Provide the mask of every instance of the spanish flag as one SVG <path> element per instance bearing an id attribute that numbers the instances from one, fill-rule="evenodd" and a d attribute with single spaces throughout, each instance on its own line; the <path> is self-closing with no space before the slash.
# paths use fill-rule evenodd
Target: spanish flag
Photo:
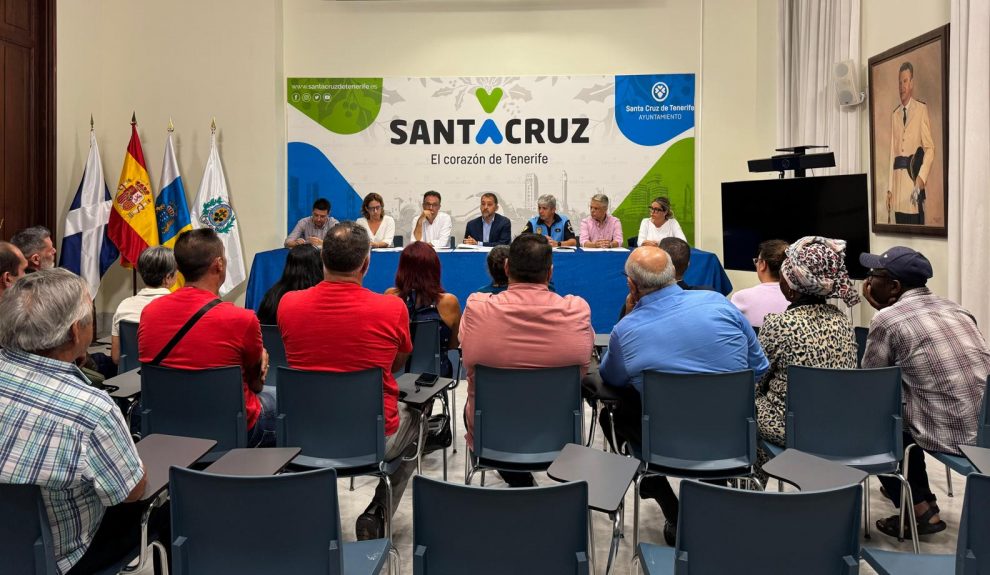
<path id="1" fill-rule="evenodd" d="M 132 116 L 131 126 L 132 132 L 117 188 L 113 195 L 113 209 L 110 214 L 108 229 L 110 237 L 121 253 L 121 262 L 124 267 L 134 267 L 142 251 L 148 247 L 158 245 L 158 230 L 155 213 L 155 203 L 141 145 L 136 128 L 136 118 Z"/>

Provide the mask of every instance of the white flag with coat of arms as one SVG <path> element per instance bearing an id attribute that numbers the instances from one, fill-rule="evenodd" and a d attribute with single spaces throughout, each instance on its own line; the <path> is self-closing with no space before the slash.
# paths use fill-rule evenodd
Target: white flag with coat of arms
<path id="1" fill-rule="evenodd" d="M 211 148 L 201 184 L 192 208 L 192 223 L 195 228 L 210 227 L 217 233 L 223 242 L 227 264 L 226 278 L 218 294 L 223 297 L 238 285 L 246 280 L 246 270 L 241 245 L 237 215 L 230 202 L 221 160 L 218 152 L 215 132 L 211 136 Z"/>

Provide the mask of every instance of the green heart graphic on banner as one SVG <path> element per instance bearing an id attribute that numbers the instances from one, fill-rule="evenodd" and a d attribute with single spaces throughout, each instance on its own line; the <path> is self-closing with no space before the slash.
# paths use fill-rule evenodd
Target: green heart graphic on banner
<path id="1" fill-rule="evenodd" d="M 490 114 L 495 110 L 503 95 L 503 91 L 500 87 L 496 87 L 490 93 L 483 88 L 478 88 L 475 93 L 476 96 L 479 102 L 486 113 Z"/>

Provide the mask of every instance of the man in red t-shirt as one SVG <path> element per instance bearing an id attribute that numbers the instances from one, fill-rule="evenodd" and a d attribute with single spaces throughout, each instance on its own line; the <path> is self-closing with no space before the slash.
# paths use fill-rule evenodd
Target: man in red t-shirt
<path id="1" fill-rule="evenodd" d="M 208 310 L 175 346 L 161 362 L 161 366 L 182 369 L 202 369 L 218 367 L 239 366 L 242 372 L 245 410 L 249 446 L 273 446 L 275 442 L 274 426 L 276 411 L 275 391 L 264 390 L 264 381 L 268 368 L 268 355 L 263 347 L 259 322 L 255 314 L 225 301 Z M 178 269 L 186 279 L 184 287 L 171 294 L 160 297 L 146 306 L 142 312 L 138 330 L 138 345 L 140 362 L 150 363 L 189 319 L 208 303 L 218 298 L 219 290 L 225 279 L 227 265 L 222 241 L 212 229 L 205 228 L 184 232 L 177 241 L 174 250 Z"/>
<path id="2" fill-rule="evenodd" d="M 421 413 L 398 403 L 398 387 L 392 372 L 401 368 L 412 350 L 407 309 L 401 299 L 375 293 L 361 286 L 370 264 L 370 238 L 364 228 L 353 222 L 342 222 L 332 227 L 325 236 L 321 254 L 326 280 L 309 289 L 286 293 L 279 305 L 277 316 L 289 366 L 294 369 L 335 372 L 349 372 L 378 367 L 383 370 L 383 381 L 386 445 L 386 461 L 399 457 L 417 440 Z M 368 508 L 357 520 L 356 533 L 359 540 L 383 537 L 387 495 L 384 483 L 380 483 Z M 393 508 L 387 511 L 391 517 L 415 468 L 415 462 L 404 462 L 389 478 L 393 487 Z"/>

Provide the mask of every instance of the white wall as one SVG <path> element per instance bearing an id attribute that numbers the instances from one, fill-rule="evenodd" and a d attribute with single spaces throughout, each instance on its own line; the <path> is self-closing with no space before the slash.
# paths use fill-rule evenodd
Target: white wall
<path id="1" fill-rule="evenodd" d="M 78 183 L 86 152 L 89 113 L 94 113 L 109 186 L 115 186 L 126 147 L 131 110 L 136 110 L 152 183 L 157 187 L 168 117 L 175 119 L 179 160 L 190 199 L 198 188 L 208 148 L 210 117 L 217 116 L 221 149 L 233 201 L 241 219 L 245 258 L 280 244 L 285 217 L 284 80 L 286 76 L 362 75 L 383 76 L 602 74 L 692 72 L 698 75 L 697 214 L 699 247 L 721 253 L 720 182 L 748 178 L 745 160 L 764 156 L 772 149 L 775 132 L 776 0 L 410 0 L 399 2 L 336 2 L 324 0 L 172 0 L 58 0 L 58 201 L 62 218 Z M 101 310 L 112 310 L 130 291 L 130 273 L 119 268 L 107 275 L 97 304 Z M 243 302 L 243 287 L 233 293 Z"/>

